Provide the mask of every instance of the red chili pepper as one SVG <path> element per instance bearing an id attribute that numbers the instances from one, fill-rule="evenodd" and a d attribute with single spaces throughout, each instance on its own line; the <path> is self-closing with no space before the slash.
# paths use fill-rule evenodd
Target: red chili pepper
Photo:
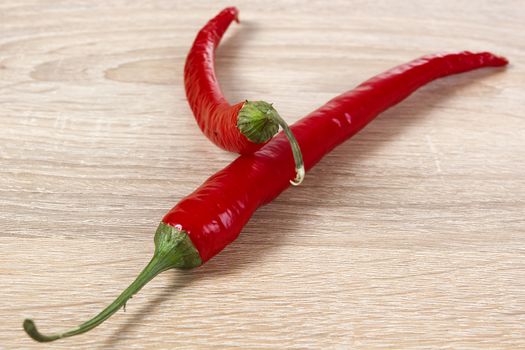
<path id="1" fill-rule="evenodd" d="M 186 93 L 188 101 L 200 128 L 209 139 L 218 146 L 226 150 L 242 154 L 250 154 L 258 150 L 276 134 L 281 126 L 289 140 L 296 166 L 296 174 L 292 184 L 297 185 L 302 182 L 305 172 L 300 148 L 293 134 L 286 123 L 270 103 L 263 101 L 246 101 L 232 105 L 228 103 L 221 90 L 214 70 L 215 51 L 223 35 L 233 20 L 238 21 L 238 10 L 234 7 L 227 7 L 207 23 L 199 32 L 187 57 L 184 73 Z"/>
<path id="2" fill-rule="evenodd" d="M 286 137 L 282 133 L 260 150 L 251 155 L 240 156 L 228 166 L 209 178 L 195 191 L 181 201 L 165 215 L 155 235 L 155 252 L 151 261 L 132 284 L 110 305 L 91 320 L 70 331 L 58 335 L 44 336 L 38 332 L 32 320 L 26 319 L 23 324 L 26 331 L 34 340 L 45 342 L 84 333 L 100 324 L 125 304 L 127 300 L 160 272 L 173 268 L 193 268 L 207 261 L 236 239 L 243 227 L 257 208 L 270 202 L 289 186 L 289 179 L 294 170 L 289 161 L 291 153 Z M 461 52 L 454 54 L 443 54 L 424 57 L 394 68 L 363 83 L 356 88 L 333 99 L 293 125 L 292 129 L 303 151 L 306 170 L 310 169 L 327 153 L 359 131 L 381 112 L 403 100 L 418 88 L 435 79 L 483 67 L 507 65 L 507 59 L 486 52 L 480 53 Z"/>

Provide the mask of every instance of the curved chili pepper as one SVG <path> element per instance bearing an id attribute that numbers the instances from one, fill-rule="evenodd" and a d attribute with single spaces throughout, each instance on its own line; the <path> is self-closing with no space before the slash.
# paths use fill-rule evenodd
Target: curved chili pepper
<path id="1" fill-rule="evenodd" d="M 286 123 L 270 103 L 263 101 L 246 101 L 232 105 L 228 103 L 221 90 L 214 70 L 215 51 L 223 35 L 233 20 L 238 21 L 238 10 L 234 7 L 227 7 L 207 23 L 199 32 L 187 57 L 184 73 L 185 88 L 188 101 L 199 126 L 205 135 L 218 146 L 226 150 L 242 154 L 250 154 L 258 150 L 276 134 L 281 126 L 290 143 L 296 166 L 295 179 L 291 181 L 293 185 L 298 185 L 302 182 L 305 172 L 300 148 L 293 134 Z"/>
<path id="2" fill-rule="evenodd" d="M 236 239 L 243 227 L 257 208 L 270 202 L 290 185 L 288 180 L 294 170 L 289 161 L 291 154 L 286 137 L 281 133 L 261 149 L 253 154 L 240 156 L 228 166 L 207 179 L 198 189 L 182 200 L 165 215 L 155 235 L 155 252 L 151 261 L 132 284 L 110 305 L 91 320 L 68 332 L 47 336 L 38 332 L 32 320 L 25 319 L 23 329 L 35 340 L 45 342 L 84 333 L 100 324 L 125 304 L 127 300 L 160 272 L 173 268 L 186 269 L 196 267 L 207 261 Z M 306 170 L 312 168 L 324 155 L 359 131 L 381 112 L 403 100 L 418 88 L 435 79 L 483 67 L 507 65 L 507 59 L 486 52 L 480 53 L 461 52 L 454 54 L 442 54 L 423 57 L 392 69 L 363 83 L 353 90 L 338 96 L 296 123 L 291 127 L 303 151 Z"/>

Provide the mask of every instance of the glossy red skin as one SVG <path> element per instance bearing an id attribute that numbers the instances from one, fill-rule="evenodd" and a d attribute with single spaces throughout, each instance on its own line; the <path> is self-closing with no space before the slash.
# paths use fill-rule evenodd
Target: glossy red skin
<path id="1" fill-rule="evenodd" d="M 257 208 L 271 201 L 290 186 L 289 179 L 296 175 L 288 139 L 281 133 L 253 155 L 240 156 L 228 166 L 209 178 L 195 191 L 185 198 L 169 211 L 163 219 L 164 223 L 174 226 L 179 225 L 186 231 L 200 254 L 204 263 L 237 238 L 243 227 Z M 478 53 L 463 52 L 455 54 L 442 54 L 422 57 L 406 64 L 394 68 L 367 81 L 350 91 L 338 96 L 294 124 L 292 130 L 300 145 L 307 170 L 316 164 L 324 155 L 359 131 L 380 113 L 407 97 L 418 88 L 435 79 L 449 75 L 489 66 L 502 66 L 507 64 L 507 60 L 489 53 Z"/>
<path id="2" fill-rule="evenodd" d="M 231 106 L 223 95 L 215 73 L 214 63 L 215 59 L 215 51 L 225 31 L 234 20 L 238 21 L 238 10 L 234 7 L 228 7 L 220 12 L 217 16 L 210 20 L 199 32 L 187 57 L 184 72 L 184 79 L 187 99 L 199 126 L 205 135 L 218 146 L 229 151 L 242 154 L 250 154 L 261 148 L 265 143 L 256 144 L 245 137 L 237 127 L 238 114 L 244 103 L 242 102 Z"/>

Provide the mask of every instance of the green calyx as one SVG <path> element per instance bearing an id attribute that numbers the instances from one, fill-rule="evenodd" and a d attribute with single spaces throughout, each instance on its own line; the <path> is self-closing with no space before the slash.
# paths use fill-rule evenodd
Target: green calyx
<path id="1" fill-rule="evenodd" d="M 123 291 L 117 299 L 92 319 L 71 330 L 61 333 L 50 335 L 44 335 L 39 332 L 31 319 L 25 319 L 23 325 L 24 329 L 29 336 L 35 340 L 41 342 L 48 342 L 84 333 L 98 326 L 126 304 L 127 301 L 152 279 L 160 273 L 172 268 L 188 269 L 201 265 L 202 261 L 198 252 L 194 246 L 186 232 L 175 227 L 161 223 L 156 232 L 154 240 L 155 244 L 155 252 L 153 258 L 129 287 Z"/>
<path id="2" fill-rule="evenodd" d="M 154 237 L 155 247 L 155 252 L 154 257 L 157 256 L 162 260 L 159 264 L 168 268 L 165 269 L 175 268 L 184 269 L 190 269 L 201 265 L 202 261 L 198 252 L 191 240 L 185 231 L 176 227 L 161 222 L 158 227 Z"/>
<path id="3" fill-rule="evenodd" d="M 237 126 L 240 132 L 249 140 L 257 144 L 264 143 L 270 140 L 278 131 L 281 126 L 290 143 L 296 167 L 296 175 L 295 179 L 290 181 L 292 185 L 298 185 L 303 181 L 305 173 L 304 164 L 301 151 L 298 143 L 285 120 L 281 117 L 271 104 L 264 101 L 246 101 L 238 113 Z"/>
<path id="4" fill-rule="evenodd" d="M 266 142 L 272 138 L 279 130 L 279 123 L 275 118 L 278 114 L 271 104 L 263 101 L 246 101 L 239 112 L 237 122 L 237 126 L 243 135 L 244 135 L 251 141 L 258 144 Z"/>

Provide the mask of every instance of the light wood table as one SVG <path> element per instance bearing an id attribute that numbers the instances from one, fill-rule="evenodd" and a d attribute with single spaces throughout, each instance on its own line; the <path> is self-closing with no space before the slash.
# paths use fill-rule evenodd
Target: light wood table
<path id="1" fill-rule="evenodd" d="M 185 100 L 182 75 L 185 56 L 199 28 L 229 2 L 154 1 L 144 2 L 21 0 L 0 3 L 0 264 L 0 349 L 250 349 L 254 348 L 403 349 L 525 349 L 525 14 L 522 1 L 471 1 L 399 2 L 324 1 L 234 2 L 241 9 L 241 24 L 232 26 L 218 52 L 217 69 L 224 92 L 232 103 L 248 98 L 270 100 L 290 123 L 374 74 L 427 53 L 441 51 L 490 50 L 508 57 L 512 63 L 507 69 L 478 71 L 434 82 L 383 115 L 353 139 L 334 151 L 307 175 L 304 185 L 287 191 L 256 213 L 237 241 L 203 267 L 190 272 L 169 271 L 157 277 L 112 318 L 91 333 L 46 345 L 34 343 L 20 327 L 24 317 L 33 317 L 43 332 L 61 331 L 80 324 L 113 300 L 149 260 L 153 250 L 153 232 L 165 211 L 236 157 L 213 146 L 199 131 Z"/>

